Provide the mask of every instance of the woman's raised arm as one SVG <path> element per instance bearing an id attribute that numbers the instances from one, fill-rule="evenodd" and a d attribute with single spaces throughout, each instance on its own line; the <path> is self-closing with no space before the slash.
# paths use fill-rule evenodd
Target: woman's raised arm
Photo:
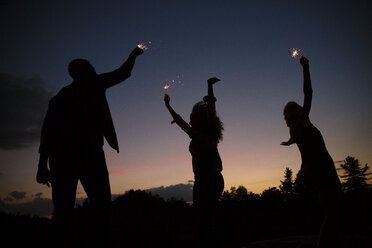
<path id="1" fill-rule="evenodd" d="M 300 64 L 302 65 L 303 69 L 303 89 L 304 95 L 303 112 L 304 116 L 308 116 L 310 112 L 312 100 L 312 95 L 313 91 L 312 89 L 310 76 L 309 67 L 309 60 L 306 58 L 302 56 L 300 58 Z"/>
<path id="2" fill-rule="evenodd" d="M 183 130 L 190 136 L 188 137 L 192 137 L 193 132 L 191 127 L 188 123 L 183 120 L 181 116 L 174 111 L 174 110 L 170 105 L 170 96 L 166 94 L 164 96 L 165 107 L 166 106 L 171 115 L 172 115 L 173 119 L 172 123 L 174 123 L 174 122 Z"/>

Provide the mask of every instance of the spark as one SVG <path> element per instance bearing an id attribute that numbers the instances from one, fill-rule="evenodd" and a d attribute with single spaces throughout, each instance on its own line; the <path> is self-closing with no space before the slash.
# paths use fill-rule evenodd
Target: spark
<path id="1" fill-rule="evenodd" d="M 150 41 L 146 41 L 148 42 L 141 42 L 136 46 L 139 48 L 145 50 L 149 49 L 149 48 L 152 44 L 152 42 Z"/>
<path id="2" fill-rule="evenodd" d="M 143 50 L 147 50 L 149 48 L 143 43 L 141 43 L 137 45 L 137 47 Z"/>
<path id="3" fill-rule="evenodd" d="M 300 52 L 301 50 L 297 48 L 293 48 L 290 50 L 292 58 L 297 58 L 300 54 Z"/>
<path id="4" fill-rule="evenodd" d="M 182 76 L 183 77 L 182 73 L 181 75 L 177 75 L 176 78 L 177 79 L 173 79 L 169 80 L 167 79 L 166 78 L 165 83 L 163 87 L 165 91 L 166 90 L 170 88 L 171 87 L 178 85 L 182 85 L 182 86 L 184 85 L 182 81 L 181 80 Z"/>

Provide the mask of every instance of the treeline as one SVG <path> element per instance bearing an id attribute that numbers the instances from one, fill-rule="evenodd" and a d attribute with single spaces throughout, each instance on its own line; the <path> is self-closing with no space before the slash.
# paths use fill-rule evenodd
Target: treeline
<path id="1" fill-rule="evenodd" d="M 233 187 L 223 192 L 217 212 L 217 225 L 220 232 L 221 242 L 221 247 L 240 247 L 254 241 L 301 235 L 318 235 L 323 216 L 311 195 L 306 191 L 301 182 L 301 175 L 297 174 L 295 179 L 292 178 L 293 174 L 292 170 L 286 168 L 283 179 L 278 187 L 272 187 L 265 190 L 260 194 L 250 192 L 243 186 Z M 110 214 L 110 227 L 111 238 L 109 247 L 197 247 L 197 239 L 194 227 L 194 210 L 191 204 L 179 199 L 165 199 L 142 190 L 131 190 L 117 198 L 112 202 Z M 362 166 L 357 159 L 348 156 L 341 166 L 344 171 L 343 194 L 340 208 L 341 234 L 352 235 L 369 236 L 372 231 L 372 192 L 368 187 L 367 181 L 369 174 L 367 165 Z M 8 240 L 16 247 L 49 247 L 50 220 L 41 218 L 22 215 L 12 215 L 1 213 L 0 218 L 2 230 L 5 230 L 4 242 Z M 90 236 L 85 231 L 87 226 L 95 217 L 88 215 L 90 206 L 88 200 L 75 209 L 77 242 L 82 242 Z"/>

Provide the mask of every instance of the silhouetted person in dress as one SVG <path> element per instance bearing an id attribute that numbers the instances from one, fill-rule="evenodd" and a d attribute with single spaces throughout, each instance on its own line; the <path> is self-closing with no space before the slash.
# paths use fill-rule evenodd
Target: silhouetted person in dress
<path id="1" fill-rule="evenodd" d="M 198 223 L 197 228 L 202 247 L 215 247 L 218 243 L 218 238 L 215 223 L 215 210 L 224 187 L 224 180 L 221 173 L 222 169 L 222 162 L 217 147 L 222 138 L 223 125 L 216 113 L 216 109 L 215 105 L 216 99 L 213 92 L 213 85 L 220 80 L 216 78 L 210 78 L 208 81 L 208 95 L 204 97 L 202 101 L 195 104 L 190 115 L 190 123 L 185 122 L 173 109 L 170 105 L 170 98 L 166 93 L 164 97 L 165 105 L 174 119 L 172 123 L 175 122 L 182 130 L 186 132 L 191 139 L 189 150 L 192 156 L 192 166 L 195 178 L 193 190 L 193 203 L 197 212 L 197 218 Z"/>
<path id="2" fill-rule="evenodd" d="M 53 215 L 53 224 L 55 228 L 55 241 L 61 245 L 68 242 L 71 237 L 71 231 L 73 227 L 73 215 L 78 179 L 80 181 L 91 203 L 93 224 L 88 226 L 92 229 L 89 235 L 92 240 L 105 242 L 108 231 L 108 210 L 111 200 L 111 195 L 108 172 L 103 149 L 104 137 L 112 148 L 119 152 L 118 142 L 109 108 L 105 94 L 106 90 L 130 77 L 137 56 L 143 53 L 142 49 L 136 47 L 122 66 L 112 72 L 97 74 L 94 68 L 86 59 L 76 59 L 70 62 L 68 70 L 73 82 L 59 91 L 57 95 L 50 100 L 48 110 L 43 124 L 39 151 L 40 157 L 37 174 L 37 183 L 52 185 Z"/>
<path id="3" fill-rule="evenodd" d="M 303 83 L 304 99 L 303 107 L 294 102 L 288 102 L 284 109 L 284 117 L 290 132 L 290 138 L 287 142 L 282 142 L 281 145 L 290 145 L 296 143 L 300 151 L 302 160 L 301 171 L 303 178 L 304 184 L 308 191 L 312 193 L 322 209 L 324 214 L 324 220 L 320 232 L 318 247 L 337 247 L 337 241 L 338 209 L 339 199 L 341 191 L 341 185 L 332 159 L 327 150 L 322 136 L 320 132 L 310 121 L 309 116 L 312 99 L 312 89 L 309 68 L 309 62 L 306 58 L 301 56 L 299 61 L 303 68 L 304 85 Z"/>

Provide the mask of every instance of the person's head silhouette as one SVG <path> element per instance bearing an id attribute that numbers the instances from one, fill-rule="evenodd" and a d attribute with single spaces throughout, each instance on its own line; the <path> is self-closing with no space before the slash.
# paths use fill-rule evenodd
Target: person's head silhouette
<path id="1" fill-rule="evenodd" d="M 286 105 L 283 112 L 284 116 L 284 118 L 288 127 L 290 127 L 297 121 L 300 116 L 302 109 L 302 108 L 300 105 L 293 101 L 291 101 L 286 104 Z"/>
<path id="2" fill-rule="evenodd" d="M 68 70 L 70 75 L 73 79 L 77 81 L 89 79 L 97 75 L 95 71 L 95 68 L 91 65 L 89 61 L 84 59 L 74 59 L 69 63 Z"/>
<path id="3" fill-rule="evenodd" d="M 217 143 L 222 140 L 223 123 L 222 123 L 220 119 L 216 114 L 215 112 L 213 116 L 209 116 L 210 114 L 208 108 L 207 96 L 203 98 L 203 101 L 198 102 L 193 106 L 192 111 L 190 115 L 190 124 L 192 128 L 209 136 L 214 139 Z"/>
<path id="4" fill-rule="evenodd" d="M 208 114 L 207 103 L 203 101 L 200 101 L 194 105 L 192 111 L 190 115 L 190 124 L 193 128 L 201 130 L 202 129 L 206 128 L 208 124 Z"/>

